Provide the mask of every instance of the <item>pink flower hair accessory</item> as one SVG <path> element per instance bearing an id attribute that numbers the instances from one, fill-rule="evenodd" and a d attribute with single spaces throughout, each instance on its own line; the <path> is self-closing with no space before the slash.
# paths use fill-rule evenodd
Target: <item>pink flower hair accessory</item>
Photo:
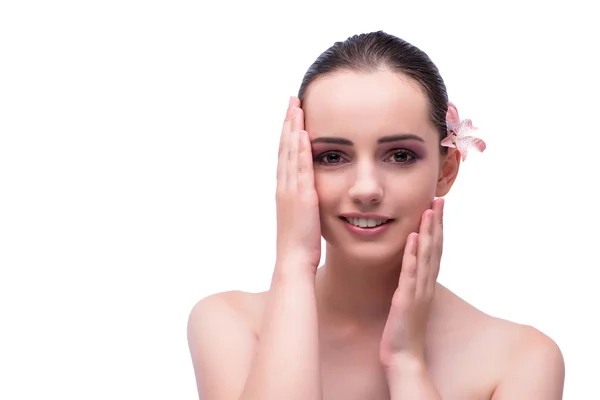
<path id="1" fill-rule="evenodd" d="M 456 106 L 451 101 L 449 104 L 446 118 L 448 129 L 448 135 L 441 141 L 441 145 L 451 148 L 456 148 L 461 155 L 462 161 L 466 160 L 467 154 L 470 147 L 473 147 L 480 152 L 483 152 L 486 148 L 486 144 L 482 139 L 478 138 L 472 134 L 478 129 L 472 125 L 472 121 L 470 119 L 460 120 Z"/>

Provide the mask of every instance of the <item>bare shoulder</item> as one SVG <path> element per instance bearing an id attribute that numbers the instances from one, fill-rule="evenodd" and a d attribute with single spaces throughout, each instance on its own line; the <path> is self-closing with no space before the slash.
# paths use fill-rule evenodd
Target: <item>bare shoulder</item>
<path id="1" fill-rule="evenodd" d="M 210 314 L 214 310 L 223 311 L 224 307 L 231 313 L 240 319 L 240 323 L 244 323 L 253 331 L 258 332 L 258 327 L 265 303 L 267 292 L 253 293 L 235 290 L 237 291 L 228 291 L 216 293 L 201 299 L 193 308 L 190 314 L 190 320 L 195 319 L 200 319 L 206 313 Z"/>
<path id="2" fill-rule="evenodd" d="M 505 359 L 503 365 L 503 371 L 491 400 L 500 400 L 520 398 L 547 400 L 557 400 L 562 399 L 565 375 L 565 363 L 561 349 L 555 341 L 544 333 L 532 326 L 519 324 L 501 319 L 495 318 L 493 324 L 497 327 L 494 340 L 498 342 L 501 349 L 505 351 Z"/>
<path id="3" fill-rule="evenodd" d="M 440 315 L 446 329 L 440 331 L 442 339 L 447 345 L 451 354 L 458 348 L 463 349 L 460 361 L 463 365 L 462 372 L 470 376 L 478 376 L 477 381 L 482 384 L 480 393 L 486 393 L 485 397 L 493 400 L 522 399 L 562 400 L 565 370 L 563 355 L 557 343 L 547 335 L 532 326 L 521 324 L 486 314 L 444 287 L 440 291 Z M 451 358 L 452 364 L 456 363 L 458 359 Z"/>
<path id="4" fill-rule="evenodd" d="M 237 399 L 241 394 L 254 357 L 257 340 L 258 319 L 261 307 L 261 295 L 257 294 L 238 291 L 230 291 L 213 294 L 204 298 L 196 303 L 189 314 L 187 329 L 188 343 L 196 378 L 200 398 L 208 400 L 215 399 Z"/>
<path id="5" fill-rule="evenodd" d="M 489 372 L 495 376 L 492 400 L 503 400 L 519 398 L 553 400 L 562 399 L 565 371 L 565 365 L 562 353 L 556 342 L 547 335 L 533 326 L 521 324 L 489 315 L 475 308 L 457 297 L 458 308 L 466 316 L 465 321 L 475 333 L 476 348 L 485 353 L 484 357 L 488 364 L 496 366 Z"/>

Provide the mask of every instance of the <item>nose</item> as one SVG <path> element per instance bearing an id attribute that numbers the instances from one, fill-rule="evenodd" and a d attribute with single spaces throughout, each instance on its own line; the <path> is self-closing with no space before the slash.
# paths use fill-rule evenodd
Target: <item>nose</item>
<path id="1" fill-rule="evenodd" d="M 381 202 L 383 195 L 383 189 L 377 172 L 373 165 L 362 164 L 362 165 L 357 166 L 356 172 L 356 178 L 354 183 L 349 190 L 349 195 L 352 201 L 357 205 L 362 206 L 375 205 Z"/>

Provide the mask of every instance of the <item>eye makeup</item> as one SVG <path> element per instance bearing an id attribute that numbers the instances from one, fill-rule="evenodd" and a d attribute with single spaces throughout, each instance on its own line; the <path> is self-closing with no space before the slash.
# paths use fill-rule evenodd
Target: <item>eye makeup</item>
<path id="1" fill-rule="evenodd" d="M 379 157 L 389 157 L 396 153 L 402 153 L 410 155 L 413 159 L 421 159 L 427 157 L 427 151 L 423 139 L 413 136 L 409 138 L 404 137 L 388 137 L 382 138 L 377 142 L 383 145 L 378 149 Z M 312 140 L 312 152 L 315 160 L 320 159 L 324 156 L 330 154 L 334 154 L 336 158 L 351 158 L 346 155 L 355 145 L 349 140 L 344 138 L 330 137 L 320 137 Z"/>
<path id="2" fill-rule="evenodd" d="M 383 153 L 391 155 L 398 152 L 407 153 L 411 154 L 414 158 L 421 159 L 427 157 L 427 152 L 426 147 L 423 142 L 411 140 L 406 141 L 391 143 L 382 148 Z"/>

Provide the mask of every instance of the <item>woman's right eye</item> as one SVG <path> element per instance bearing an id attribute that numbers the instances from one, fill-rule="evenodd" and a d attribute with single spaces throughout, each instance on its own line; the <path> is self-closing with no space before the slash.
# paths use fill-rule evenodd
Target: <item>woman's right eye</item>
<path id="1" fill-rule="evenodd" d="M 344 161 L 342 156 L 339 154 L 334 152 L 331 152 L 323 154 L 316 159 L 319 163 L 326 165 L 333 165 L 341 163 Z"/>

